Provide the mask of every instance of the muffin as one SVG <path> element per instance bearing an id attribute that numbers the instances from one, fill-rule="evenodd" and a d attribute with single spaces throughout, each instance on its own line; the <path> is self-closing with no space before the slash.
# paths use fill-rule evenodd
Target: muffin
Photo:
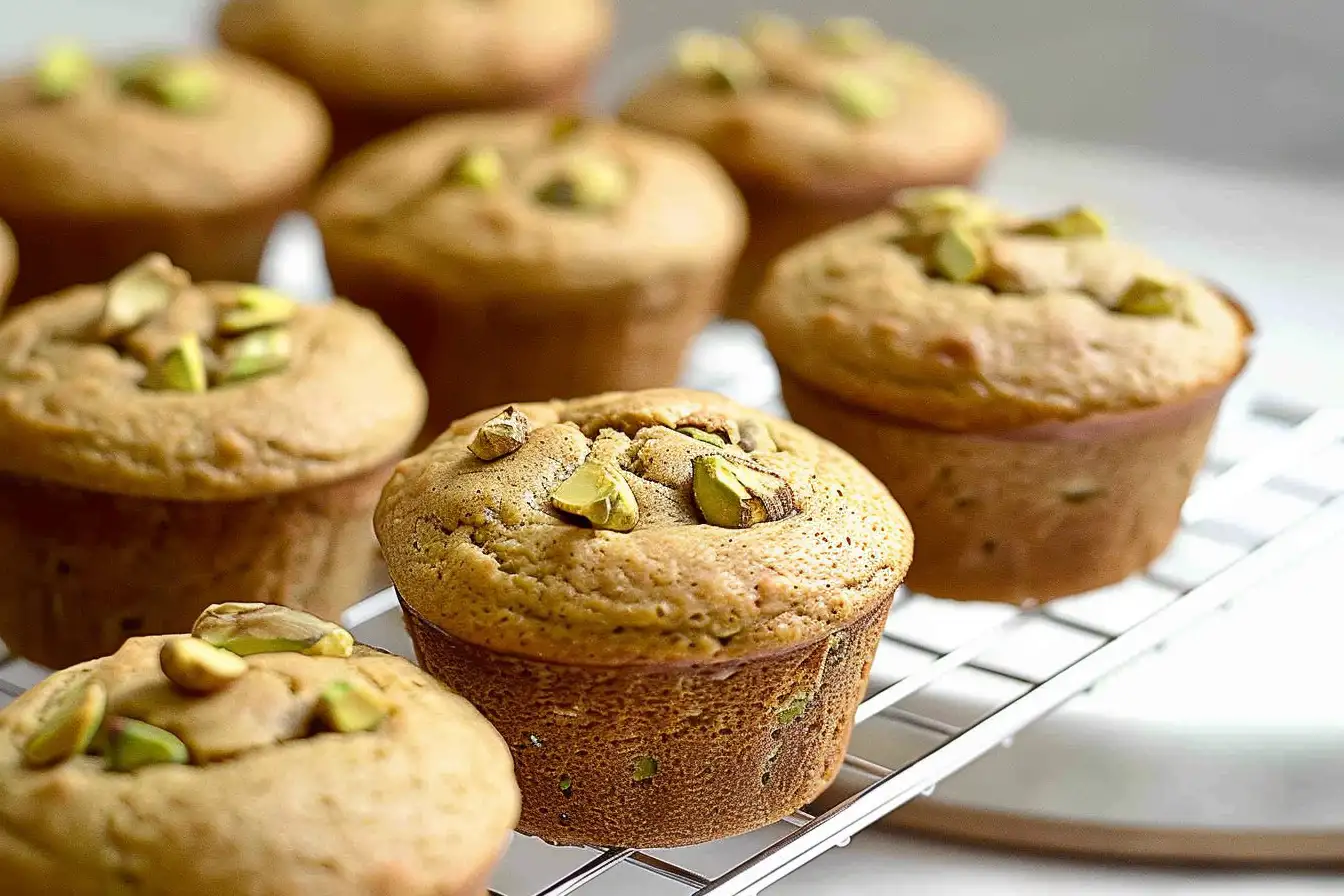
<path id="1" fill-rule="evenodd" d="M 402 346 L 369 313 L 344 303 L 301 306 L 260 287 L 218 283 L 194 285 L 162 256 L 151 256 L 102 286 L 81 286 L 22 307 L 0 321 L 0 585 L 0 636 L 14 652 L 54 669 L 112 652 L 130 635 L 170 633 L 188 627 L 203 602 L 254 599 L 300 607 L 330 619 L 363 596 L 375 550 L 370 521 L 379 491 L 423 422 L 424 388 Z"/>
<path id="2" fill-rule="evenodd" d="M 103 281 L 150 251 L 166 252 L 199 279 L 249 281 L 256 277 L 264 246 L 278 216 L 301 203 L 329 148 L 329 120 L 309 89 L 256 62 L 223 53 L 144 56 L 115 67 L 96 64 L 74 46 L 51 49 L 32 70 L 0 82 L 0 216 L 13 230 L 24 262 L 14 289 L 14 301 L 31 299 L 76 284 Z"/>
<path id="3" fill-rule="evenodd" d="M 315 210 L 338 292 L 377 312 L 408 346 L 431 390 L 428 434 L 433 437 L 460 416 L 512 400 L 541 400 L 675 384 L 688 343 L 712 316 L 746 231 L 742 202 L 728 179 L 706 154 L 692 145 L 610 123 L 535 112 L 511 112 L 433 119 L 374 145 L 342 165 L 320 191 Z"/>
<path id="4" fill-rule="evenodd" d="M 750 237 L 728 294 L 727 315 L 740 317 L 774 257 L 806 238 L 880 208 L 897 187 L 972 183 L 1003 142 L 1004 116 L 996 102 L 969 80 L 911 46 L 889 40 L 873 22 L 852 18 L 831 19 L 811 31 L 788 19 L 771 15 L 752 22 L 742 38 L 695 32 L 680 37 L 672 70 L 656 77 L 627 102 L 620 116 L 626 121 L 694 140 L 722 162 L 746 197 L 751 219 Z"/>
<path id="5" fill-rule="evenodd" d="M 0 220 L 0 312 L 3 312 L 9 289 L 13 282 L 17 267 L 17 256 L 12 234 L 4 222 Z"/>
<path id="6" fill-rule="evenodd" d="M 402 462 L 384 491 L 374 521 L 421 666 L 481 709 L 511 745 L 525 802 L 519 830 L 555 843 L 648 848 L 689 844 L 737 834 L 780 820 L 815 798 L 838 772 L 891 601 L 911 558 L 909 523 L 884 488 L 850 456 L 802 429 L 710 394 L 666 389 L 491 410 L 458 422 L 425 452 Z"/>
<path id="7" fill-rule="evenodd" d="M 369 3 L 334 10 L 329 0 L 228 0 L 221 10 L 217 30 L 223 43 L 237 51 L 259 57 L 313 86 L 332 114 L 338 158 L 380 135 L 401 129 L 419 118 L 440 113 L 532 106 L 575 108 L 581 105 L 589 76 L 607 47 L 613 25 L 609 0 L 434 0 L 395 4 Z"/>
<path id="8" fill-rule="evenodd" d="M 259 604 L 229 604 L 207 608 L 193 635 L 132 638 L 114 654 L 56 673 L 0 712 L 0 872 L 9 896 L 191 893 L 195 896 L 370 896 L 483 896 L 487 875 L 507 844 L 520 802 L 506 746 L 473 707 L 400 658 L 354 644 L 348 632 L 301 613 Z"/>
<path id="9" fill-rule="evenodd" d="M 938 597 L 1023 603 L 1074 594 L 1116 582 L 1151 563 L 1168 545 L 1178 525 L 1181 506 L 1199 469 L 1222 396 L 1247 361 L 1251 324 L 1236 304 L 1196 277 L 1176 270 L 1138 248 L 1109 239 L 1103 219 L 1083 207 L 1038 220 L 1010 214 L 963 190 L 907 190 L 890 208 L 797 247 L 778 260 L 752 312 L 780 369 L 784 399 L 793 419 L 844 446 L 880 478 L 907 511 L 921 541 L 907 584 Z"/>

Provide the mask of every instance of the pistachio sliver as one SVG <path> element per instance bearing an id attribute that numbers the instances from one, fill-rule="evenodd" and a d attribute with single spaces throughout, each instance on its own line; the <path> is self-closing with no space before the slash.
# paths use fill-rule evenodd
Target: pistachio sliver
<path id="1" fill-rule="evenodd" d="M 547 205 L 578 210 L 604 210 L 623 203 L 630 190 L 629 176 L 624 168 L 614 161 L 598 158 L 575 158 L 561 171 L 542 184 L 536 194 L 538 200 Z"/>
<path id="2" fill-rule="evenodd" d="M 499 151 L 492 147 L 466 147 L 454 157 L 445 174 L 445 182 L 450 185 L 470 187 L 482 190 L 494 190 L 503 183 L 506 172 L 505 162 Z"/>
<path id="3" fill-rule="evenodd" d="M 692 483 L 694 498 L 704 520 L 713 525 L 729 528 L 746 528 L 764 522 L 781 520 L 796 513 L 798 509 L 792 490 L 782 478 L 732 461 L 720 454 L 706 454 L 694 459 Z"/>
<path id="4" fill-rule="evenodd" d="M 549 135 L 552 143 L 562 143 L 577 135 L 588 126 L 588 119 L 581 114 L 571 113 L 556 116 L 551 122 Z"/>
<path id="5" fill-rule="evenodd" d="M 165 311 L 174 298 L 187 286 L 187 276 L 161 254 L 151 254 L 112 277 L 107 286 L 98 335 L 103 340 L 113 339 L 138 327 L 151 318 Z"/>
<path id="6" fill-rule="evenodd" d="M 228 342 L 223 351 L 217 381 L 222 384 L 241 381 L 276 372 L 287 367 L 292 357 L 293 345 L 291 334 L 285 328 L 273 327 L 247 333 Z"/>
<path id="7" fill-rule="evenodd" d="M 370 686 L 356 681 L 338 680 L 326 686 L 319 695 L 316 707 L 316 718 L 323 728 L 332 732 L 351 733 L 369 731 L 379 726 L 389 713 L 389 706 L 383 695 Z"/>
<path id="8" fill-rule="evenodd" d="M 551 502 L 557 509 L 587 518 L 594 528 L 618 531 L 631 531 L 638 522 L 639 514 L 636 499 L 620 468 L 613 464 L 597 461 L 589 461 L 582 464 L 551 493 Z"/>
<path id="9" fill-rule="evenodd" d="M 118 717 L 110 720 L 107 727 L 107 742 L 105 753 L 108 769 L 120 772 L 131 772 L 147 766 L 170 764 L 187 764 L 190 759 L 188 748 L 178 737 L 168 731 L 138 720 Z"/>
<path id="10" fill-rule="evenodd" d="M 632 775 L 632 779 L 636 782 L 641 782 L 650 780 L 658 774 L 659 766 L 658 760 L 654 757 L 650 756 L 644 756 L 637 759 L 635 763 Z"/>
<path id="11" fill-rule="evenodd" d="M 1117 300 L 1114 310 L 1125 314 L 1147 316 L 1164 316 L 1174 314 L 1180 307 L 1180 296 L 1176 286 L 1157 279 L 1141 275 L 1135 278 Z"/>
<path id="12" fill-rule="evenodd" d="M 521 447 L 525 442 L 530 432 L 530 423 L 527 417 L 511 405 L 504 411 L 488 420 L 479 427 L 468 446 L 470 451 L 481 461 L 492 461 L 509 454 Z"/>
<path id="13" fill-rule="evenodd" d="M 989 264 L 989 253 L 987 243 L 969 228 L 954 226 L 942 234 L 934 244 L 931 265 L 936 273 L 950 281 L 958 283 L 969 283 L 978 280 L 985 272 Z"/>
<path id="14" fill-rule="evenodd" d="M 1094 210 L 1081 206 L 1076 206 L 1055 217 L 1033 221 L 1021 226 L 1017 231 L 1022 234 L 1070 239 L 1074 238 L 1103 237 L 1108 233 L 1108 226 L 1104 218 Z"/>
<path id="15" fill-rule="evenodd" d="M 244 286 L 238 290 L 234 305 L 224 310 L 220 315 L 218 323 L 218 332 L 228 335 L 235 335 L 257 329 L 276 326 L 289 322 L 297 313 L 297 302 L 284 295 L 261 286 Z"/>
<path id="16" fill-rule="evenodd" d="M 351 634 L 340 626 L 299 610 L 275 605 L 226 603 L 208 606 L 193 625 L 192 635 L 213 645 L 243 656 L 279 652 L 297 652 L 315 656 L 349 657 L 353 651 L 354 640 Z"/>
<path id="17" fill-rule="evenodd" d="M 889 85 L 867 73 L 859 71 L 846 71 L 832 78 L 825 91 L 826 96 L 833 107 L 848 119 L 858 122 L 868 122 L 888 116 L 895 109 L 895 94 Z"/>
<path id="18" fill-rule="evenodd" d="M 726 447 L 728 443 L 723 437 L 716 433 L 711 432 L 695 427 L 684 426 L 678 427 L 675 431 L 696 440 L 721 448 Z"/>
<path id="19" fill-rule="evenodd" d="M 177 637 L 165 642 L 160 651 L 160 666 L 166 677 L 177 686 L 191 693 L 211 693 L 222 689 L 245 674 L 249 665 L 241 656 L 193 637 Z"/>
<path id="20" fill-rule="evenodd" d="M 682 76 L 692 79 L 712 89 L 735 92 L 740 92 L 763 82 L 766 77 L 765 68 L 753 50 L 741 41 L 729 36 L 699 31 L 689 31 L 679 36 L 674 49 L 677 70 Z"/>
<path id="21" fill-rule="evenodd" d="M 188 113 L 200 112 L 212 106 L 217 99 L 220 87 L 216 72 L 204 62 L 160 57 L 153 57 L 137 61 L 126 67 L 119 73 L 123 92 L 144 98 L 173 111 Z"/>
<path id="22" fill-rule="evenodd" d="M 144 383 L 145 387 L 151 389 L 192 393 L 204 393 L 208 385 L 203 349 L 199 336 L 192 333 L 183 336 L 153 365 L 148 369 Z"/>
<path id="23" fill-rule="evenodd" d="M 35 91 L 39 98 L 46 101 L 57 101 L 69 98 L 79 93 L 93 76 L 94 63 L 91 57 L 80 45 L 73 43 L 61 43 L 49 47 L 42 55 L 34 72 Z"/>
<path id="24" fill-rule="evenodd" d="M 749 419 L 739 422 L 740 435 L 739 446 L 748 453 L 769 452 L 777 451 L 777 446 L 766 425 L 758 420 Z"/>
<path id="25" fill-rule="evenodd" d="M 24 746 L 24 758 L 29 765 L 36 767 L 51 766 L 87 752 L 102 723 L 106 712 L 108 698 L 106 690 L 100 682 L 91 679 L 70 688 L 55 701 L 41 725 L 29 738 Z"/>

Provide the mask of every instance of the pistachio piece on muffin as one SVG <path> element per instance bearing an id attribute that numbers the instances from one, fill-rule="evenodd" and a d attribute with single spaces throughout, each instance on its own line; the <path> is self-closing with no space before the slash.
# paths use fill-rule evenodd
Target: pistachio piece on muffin
<path id="1" fill-rule="evenodd" d="M 784 397 L 792 418 L 845 447 L 882 479 L 908 512 L 921 540 L 908 585 L 939 597 L 1022 602 L 1065 596 L 1111 584 L 1146 566 L 1169 545 L 1223 396 L 1247 360 L 1252 326 L 1239 306 L 1215 287 L 1111 236 L 1102 214 L 1082 206 L 1039 217 L 1014 214 L 964 189 L 902 191 L 888 209 L 804 243 L 780 258 L 752 311 L 780 368 Z"/>
<path id="2" fill-rule="evenodd" d="M 21 307 L 0 321 L 0 569 L 0 636 L 16 653 L 53 668 L 112 652 L 130 635 L 181 631 L 203 601 L 267 601 L 301 607 L 331 619 L 364 595 L 375 551 L 369 520 L 383 482 L 423 424 L 425 390 L 404 348 L 371 314 L 344 302 L 308 306 L 249 284 L 197 283 L 162 255 L 150 255 L 103 285 L 77 287 Z"/>
<path id="3" fill-rule="evenodd" d="M 413 3 L 347 3 L 337 15 L 328 0 L 228 0 L 221 8 L 216 30 L 224 44 L 239 52 L 259 57 L 314 87 L 332 114 L 337 158 L 376 138 L 429 115 L 519 107 L 575 108 L 581 105 L 590 74 L 607 49 L 612 29 L 611 0 L 420 0 Z"/>
<path id="4" fill-rule="evenodd" d="M 519 814 L 519 795 L 507 746 L 479 713 L 408 662 L 350 641 L 342 657 L 279 650 L 240 657 L 191 634 L 132 638 L 109 656 L 57 672 L 0 712 L 0 872 L 10 896 L 44 896 L 51 893 L 171 892 L 215 896 L 252 892 L 366 896 L 372 892 L 408 896 L 479 896 Z M 290 609 L 271 607 L 239 623 L 242 633 L 255 620 L 254 642 L 286 614 L 290 630 L 327 624 Z M 202 688 L 202 669 L 213 669 L 212 685 Z"/>
<path id="5" fill-rule="evenodd" d="M 0 213 L 12 229 L 24 262 L 14 287 L 13 302 L 26 301 L 75 284 L 104 281 L 148 252 L 165 252 L 198 279 L 248 282 L 256 277 L 265 244 L 279 215 L 300 205 L 328 153 L 330 125 L 320 103 L 307 88 L 268 66 L 224 52 L 182 52 L 153 54 L 116 61 L 95 61 L 75 45 L 53 46 L 27 70 L 0 81 Z"/>
<path id="6" fill-rule="evenodd" d="M 747 229 L 742 202 L 728 178 L 705 152 L 690 144 L 608 121 L 536 112 L 509 112 L 432 119 L 373 145 L 339 167 L 324 186 L 314 207 L 337 292 L 376 311 L 408 346 L 431 390 L 428 436 L 433 437 L 460 416 L 510 401 L 564 398 L 618 389 L 674 385 L 690 341 L 712 316 Z"/>
<path id="7" fill-rule="evenodd" d="M 873 21 L 850 17 L 828 19 L 812 29 L 784 16 L 768 15 L 751 20 L 738 36 L 692 31 L 678 38 L 671 66 L 630 97 L 620 114 L 623 120 L 696 141 L 724 165 L 746 197 L 751 221 L 750 237 L 728 294 L 727 315 L 741 317 L 774 256 L 806 238 L 880 208 L 895 188 L 933 184 L 971 184 L 1002 144 L 1005 116 L 996 102 L 965 77 L 912 46 L 889 38 Z"/>
<path id="8" fill-rule="evenodd" d="M 512 452 L 484 461 L 471 447 L 496 414 L 489 410 L 457 422 L 426 451 L 401 463 L 385 490 L 374 521 L 420 662 L 426 670 L 479 707 L 512 746 L 525 801 L 520 830 L 556 843 L 655 847 L 683 845 L 738 834 L 781 819 L 812 800 L 837 774 L 892 599 L 910 561 L 912 542 L 907 519 L 882 486 L 849 455 L 799 427 L 708 393 L 663 389 L 512 407 L 529 424 L 526 436 Z"/>

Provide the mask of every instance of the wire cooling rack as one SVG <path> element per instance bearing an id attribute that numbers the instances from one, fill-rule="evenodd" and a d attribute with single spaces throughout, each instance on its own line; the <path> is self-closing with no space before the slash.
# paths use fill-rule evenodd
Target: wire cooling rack
<path id="1" fill-rule="evenodd" d="M 1223 562 L 1194 576 L 1164 571 L 1161 561 L 1134 581 L 1160 597 L 1155 608 L 1119 624 L 1107 624 L 1062 602 L 1023 609 L 1001 607 L 993 623 L 948 643 L 946 632 L 926 639 L 913 615 L 925 598 L 904 592 L 897 597 L 879 652 L 900 651 L 921 656 L 924 661 L 894 680 L 874 685 L 857 711 L 858 725 L 879 715 L 930 734 L 930 747 L 899 768 L 888 769 L 851 754 L 845 764 L 869 784 L 818 816 L 801 811 L 744 845 L 728 868 L 705 869 L 704 854 L 696 849 L 662 850 L 554 848 L 521 838 L 505 860 L 505 868 L 525 850 L 543 849 L 561 856 L 560 871 L 537 886 L 493 892 L 500 896 L 558 896 L 578 892 L 629 893 L 632 884 L 603 889 L 619 870 L 636 869 L 670 882 L 672 892 L 702 896 L 753 896 L 831 849 L 846 846 L 850 837 L 939 783 L 1128 662 L 1154 648 L 1305 555 L 1344 536 L 1344 410 L 1312 410 L 1261 400 L 1250 405 L 1245 421 L 1268 439 L 1261 448 L 1230 460 L 1214 454 L 1183 511 L 1181 534 L 1221 548 Z M 1014 684 L 1013 694 L 967 725 L 954 724 L 903 708 L 902 704 L 957 669 L 973 669 Z M 348 611 L 345 621 L 363 641 L 411 655 L 391 589 L 368 598 Z M 1054 628 L 1075 648 L 1052 668 L 1033 675 L 987 659 L 1031 628 Z M 739 399 L 777 410 L 778 397 L 769 384 L 745 378 L 740 344 L 734 350 L 733 371 L 717 382 L 712 374 L 725 368 L 702 356 L 695 368 L 712 372 L 694 384 L 736 393 Z M 0 706 L 40 680 L 47 672 L 0 649 Z M 1266 529 L 1259 510 L 1265 500 L 1284 499 L 1297 508 L 1290 522 Z M 960 613 L 961 606 L 936 601 L 945 612 Z"/>

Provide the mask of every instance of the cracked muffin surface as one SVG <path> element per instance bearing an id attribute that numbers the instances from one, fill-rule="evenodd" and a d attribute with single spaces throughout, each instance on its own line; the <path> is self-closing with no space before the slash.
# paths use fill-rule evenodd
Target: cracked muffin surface
<path id="1" fill-rule="evenodd" d="M 384 491 L 374 522 L 392 575 L 405 601 L 430 622 L 471 644 L 505 653 L 559 662 L 600 665 L 700 662 L 746 658 L 816 641 L 889 600 L 910 562 L 912 538 L 903 513 L 881 485 L 847 454 L 801 428 L 708 393 L 669 388 L 515 407 L 531 427 L 514 451 L 487 462 L 468 449 L 493 410 L 459 421 L 423 453 L 402 462 Z M 697 460 L 712 455 L 788 491 L 787 507 L 741 528 L 705 522 L 704 493 L 697 494 Z M 557 506 L 558 489 L 588 463 L 615 471 L 636 517 L 625 532 L 603 529 Z"/>
<path id="2" fill-rule="evenodd" d="M 58 672 L 0 712 L 0 871 L 15 896 L 61 891 L 72 895 L 193 892 L 205 896 L 403 893 L 409 896 L 476 896 L 517 817 L 519 802 L 507 746 L 475 709 L 403 659 L 354 644 L 321 656 L 289 650 L 238 656 L 189 636 L 134 638 L 113 655 Z M 210 693 L 192 693 L 169 671 L 168 652 L 187 640 L 242 667 Z M 72 698 L 93 691 L 99 698 L 89 712 L 87 746 L 55 754 L 40 749 L 69 713 Z M 377 715 L 352 726 L 321 715 L 338 686 L 353 686 L 377 708 Z"/>

